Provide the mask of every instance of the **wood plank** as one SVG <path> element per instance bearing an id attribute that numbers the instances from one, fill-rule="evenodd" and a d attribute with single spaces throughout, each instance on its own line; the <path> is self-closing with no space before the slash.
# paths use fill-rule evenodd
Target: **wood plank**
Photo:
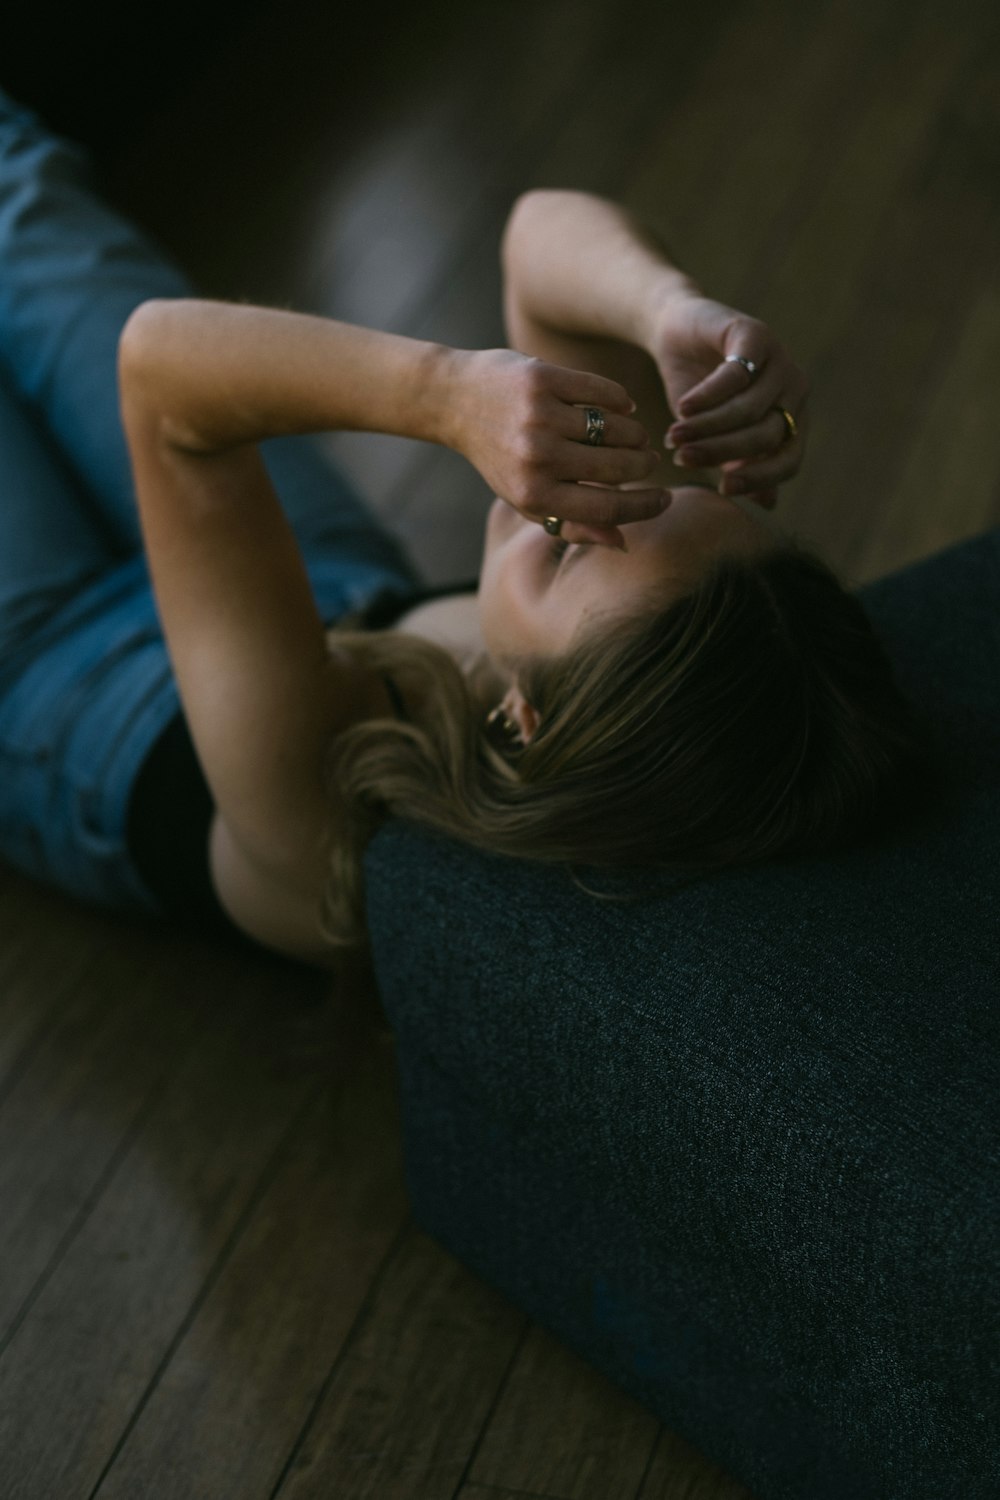
<path id="1" fill-rule="evenodd" d="M 226 1262 L 220 1268 L 128 1428 L 99 1487 L 100 1500 L 130 1500 L 146 1494 L 172 1500 L 267 1500 L 382 1266 L 408 1215 L 402 1180 L 391 1049 L 371 1024 L 344 1053 L 345 1074 L 335 1088 L 322 1087 L 282 1152 Z"/>
<path id="2" fill-rule="evenodd" d="M 811 499 L 816 510 L 834 507 L 853 484 L 864 500 L 838 519 L 839 544 L 851 574 L 863 581 L 998 521 L 996 493 L 976 482 L 964 494 L 950 482 L 951 466 L 969 462 L 959 444 L 984 428 L 975 414 L 976 392 L 968 391 L 972 426 L 966 426 L 962 392 L 952 384 L 953 374 L 971 360 L 979 380 L 991 384 L 988 361 L 996 336 L 996 269 L 1000 252 L 1000 197 L 998 193 L 1000 106 L 994 86 L 1000 55 L 997 44 L 976 46 L 970 39 L 964 65 L 935 104 L 936 125 L 895 204 L 855 313 L 844 333 L 830 381 L 831 417 L 835 414 L 837 430 L 830 433 L 828 465 L 816 474 Z M 941 453 L 925 479 L 918 464 L 930 463 L 925 427 L 937 408 L 947 426 L 936 428 Z M 987 480 L 995 462 L 995 446 L 988 438 L 972 462 L 984 464 Z M 897 523 L 873 546 L 882 526 L 883 505 L 896 510 Z M 897 522 L 900 507 L 912 517 L 911 541 L 905 541 Z M 988 322 L 969 333 L 969 311 L 977 302 Z"/>
<path id="3" fill-rule="evenodd" d="M 107 941 L 99 925 L 88 921 L 90 913 L 43 890 L 6 867 L 0 865 L 0 1102 L 9 1090 L 58 1013 L 77 988 Z M 48 919 L 59 925 L 60 939 L 58 944 L 39 941 Z"/>
<path id="4" fill-rule="evenodd" d="M 649 137 L 641 162 L 625 183 L 624 197 L 637 212 L 648 215 L 709 294 L 743 307 L 769 280 L 776 258 L 784 254 L 792 228 L 813 203 L 815 187 L 826 179 L 853 127 L 857 110 L 880 92 L 885 61 L 905 49 L 912 24 L 910 13 L 863 5 L 862 0 L 832 0 L 797 8 L 782 0 L 761 0 L 730 20 L 696 90 L 685 93 Z"/>
<path id="5" fill-rule="evenodd" d="M 866 283 L 874 263 L 889 262 L 893 206 L 927 138 L 971 41 L 960 29 L 941 34 L 939 13 L 927 5 L 892 14 L 846 0 L 792 16 L 785 4 L 762 6 L 760 30 L 741 31 L 718 63 L 719 92 L 700 110 L 696 102 L 667 129 L 627 191 L 630 202 L 655 210 L 660 155 L 663 200 L 670 217 L 661 227 L 682 261 L 710 292 L 769 320 L 813 377 L 812 428 L 807 458 L 800 476 L 782 491 L 780 520 L 840 568 L 850 565 L 849 529 L 865 524 L 869 503 L 856 484 L 859 447 L 853 425 L 845 427 L 842 401 L 871 401 L 879 386 L 857 378 L 870 361 L 872 334 Z M 863 325 L 863 347 L 847 365 L 843 349 L 848 330 Z M 827 380 L 829 368 L 845 371 L 843 387 L 831 392 Z"/>
<path id="6" fill-rule="evenodd" d="M 122 1433 L 216 1270 L 266 1175 L 275 1150 L 316 1085 L 316 1067 L 285 1057 L 296 1041 L 296 1022 L 316 991 L 317 979 L 304 979 L 291 967 L 180 946 L 158 966 L 154 991 L 164 1009 L 186 1011 L 180 992 L 189 988 L 188 1014 L 204 1017 L 204 1029 L 143 1117 L 74 1237 L 0 1359 L 0 1493 L 87 1500 Z M 84 1120 L 73 1134 L 89 1143 L 102 1136 L 99 1124 Z M 194 987 L 186 973 L 192 958 L 201 959 Z M 108 976 L 103 967 L 91 979 L 98 993 Z"/>
<path id="7" fill-rule="evenodd" d="M 656 1417 L 535 1324 L 522 1345 L 486 1427 L 469 1476 L 479 1483 L 517 1489 L 537 1489 L 560 1500 L 633 1500 L 646 1469 L 661 1426 Z"/>
<path id="8" fill-rule="evenodd" d="M 444 56 L 429 59 L 421 94 L 379 146 L 361 177 L 360 190 L 342 206 L 327 236 L 312 236 L 319 261 L 308 304 L 331 314 L 411 333 L 419 324 L 428 302 L 436 300 L 452 281 L 522 157 L 576 99 L 581 84 L 620 27 L 601 7 L 577 5 L 574 0 L 543 0 L 532 7 L 530 46 L 509 7 L 480 6 L 455 13 Z"/>
<path id="9" fill-rule="evenodd" d="M 456 1493 L 454 1500 L 555 1500 L 555 1497 L 545 1496 L 536 1491 L 519 1491 L 471 1482 L 464 1484 Z"/>
<path id="10" fill-rule="evenodd" d="M 524 1315 L 420 1231 L 411 1227 L 395 1249 L 294 1453 L 274 1500 L 316 1500 L 334 1494 L 341 1500 L 378 1496 L 380 1500 L 450 1500 L 465 1472 L 482 1426 L 527 1323 Z"/>
<path id="11" fill-rule="evenodd" d="M 1000 425 L 997 421 L 996 379 L 1000 364 L 1000 286 L 988 287 L 968 305 L 954 346 L 941 345 L 941 379 L 918 414 L 914 437 L 896 482 L 886 489 L 877 507 L 872 507 L 868 527 L 855 552 L 855 569 L 862 578 L 874 578 L 1000 522 Z"/>
<path id="12" fill-rule="evenodd" d="M 929 299 L 921 305 L 879 307 L 873 281 L 892 284 L 917 274 L 912 237 L 898 238 L 896 228 L 919 154 L 934 149 L 926 134 L 954 82 L 967 41 L 956 33 L 942 38 L 925 12 L 920 26 L 887 59 L 876 90 L 858 100 L 850 114 L 852 128 L 790 244 L 756 301 L 760 314 L 778 326 L 814 379 L 810 448 L 802 471 L 783 508 L 783 518 L 852 582 L 857 582 L 854 552 L 869 523 L 871 499 L 892 472 L 910 439 L 910 414 L 926 358 L 945 308 Z"/>
<path id="13" fill-rule="evenodd" d="M 123 939 L 122 944 L 76 970 L 71 956 L 65 967 L 74 981 L 59 1012 L 11 1084 L 0 1109 L 0 1333 L 9 1338 L 30 1297 L 35 1294 L 114 1169 L 145 1109 L 198 1033 L 201 1024 L 193 994 L 166 1005 L 152 949 Z M 47 969 L 41 966 L 39 980 L 45 982 Z"/>

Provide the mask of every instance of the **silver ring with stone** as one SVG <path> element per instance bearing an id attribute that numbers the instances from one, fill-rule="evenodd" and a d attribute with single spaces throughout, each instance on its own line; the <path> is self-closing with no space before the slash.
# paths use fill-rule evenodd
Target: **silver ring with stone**
<path id="1" fill-rule="evenodd" d="M 605 426 L 605 419 L 603 413 L 598 409 L 589 407 L 586 411 L 587 425 L 585 439 L 591 445 L 602 445 Z"/>

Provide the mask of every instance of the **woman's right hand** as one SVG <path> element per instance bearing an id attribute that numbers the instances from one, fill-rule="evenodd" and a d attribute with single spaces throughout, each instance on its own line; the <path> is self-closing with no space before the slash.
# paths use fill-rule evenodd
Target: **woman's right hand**
<path id="1" fill-rule="evenodd" d="M 534 522 L 556 515 L 565 522 L 561 535 L 567 541 L 622 546 L 621 525 L 655 516 L 669 503 L 669 493 L 660 487 L 620 490 L 619 485 L 645 480 L 659 461 L 642 426 L 631 415 L 635 405 L 622 385 L 603 376 L 569 369 L 505 349 L 458 351 L 452 446 L 465 455 L 494 492 Z M 588 406 L 598 408 L 606 419 L 602 443 L 597 447 L 586 440 Z"/>

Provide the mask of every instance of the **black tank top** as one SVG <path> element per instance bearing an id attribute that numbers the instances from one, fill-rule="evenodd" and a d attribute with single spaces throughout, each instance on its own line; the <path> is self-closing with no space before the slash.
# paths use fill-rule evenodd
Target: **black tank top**
<path id="1" fill-rule="evenodd" d="M 130 796 L 126 834 L 128 851 L 142 878 L 168 915 L 196 929 L 245 937 L 226 914 L 213 888 L 208 859 L 208 835 L 215 806 L 183 714 L 178 712 L 158 738 L 140 769 Z M 351 621 L 358 629 L 388 629 L 416 604 L 476 590 L 475 580 L 403 593 L 388 589 L 381 592 Z M 395 683 L 387 677 L 386 686 L 398 716 L 406 717 L 405 705 Z"/>

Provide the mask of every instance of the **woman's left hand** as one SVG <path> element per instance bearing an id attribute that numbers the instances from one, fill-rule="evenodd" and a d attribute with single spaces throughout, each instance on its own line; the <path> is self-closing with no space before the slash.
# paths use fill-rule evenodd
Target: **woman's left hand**
<path id="1" fill-rule="evenodd" d="M 721 468 L 721 494 L 745 493 L 768 509 L 776 505 L 778 485 L 792 477 L 801 467 L 807 431 L 808 379 L 766 323 L 694 292 L 683 291 L 668 298 L 655 317 L 647 347 L 658 366 L 676 420 L 663 437 L 667 447 L 675 450 L 674 462 L 680 467 Z M 752 372 L 733 356 L 752 362 Z M 782 409 L 793 419 L 788 423 Z"/>

